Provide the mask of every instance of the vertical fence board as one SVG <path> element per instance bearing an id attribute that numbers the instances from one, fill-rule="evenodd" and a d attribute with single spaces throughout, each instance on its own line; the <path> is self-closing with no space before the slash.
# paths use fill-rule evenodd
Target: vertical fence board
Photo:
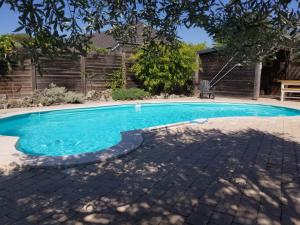
<path id="1" fill-rule="evenodd" d="M 37 86 L 36 73 L 36 67 L 35 63 L 31 60 L 31 64 L 32 78 L 32 90 L 33 92 L 37 90 Z"/>
<path id="2" fill-rule="evenodd" d="M 86 72 L 85 74 L 86 68 L 86 60 L 84 56 L 81 56 L 80 62 L 81 68 L 81 77 L 82 87 L 82 91 L 84 94 L 85 96 L 87 91 L 86 88 Z"/>

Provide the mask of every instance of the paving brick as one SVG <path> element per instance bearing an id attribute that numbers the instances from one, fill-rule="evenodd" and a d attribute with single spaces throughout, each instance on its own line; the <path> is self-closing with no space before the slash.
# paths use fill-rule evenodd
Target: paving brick
<path id="1" fill-rule="evenodd" d="M 213 225 L 228 224 L 236 225 L 253 224 L 300 224 L 300 197 L 299 192 L 300 182 L 300 119 L 256 119 L 250 118 L 239 121 L 228 119 L 214 121 L 191 128 L 183 126 L 148 132 L 142 146 L 130 155 L 103 163 L 98 163 L 71 168 L 18 170 L 7 176 L 0 176 L 0 224 L 81 224 L 106 223 L 122 225 L 141 224 L 185 224 L 194 225 L 209 224 Z"/>
<path id="2" fill-rule="evenodd" d="M 254 224 L 257 218 L 257 216 L 259 208 L 259 203 L 254 200 L 250 199 L 247 197 L 242 197 L 238 206 L 237 211 L 234 218 L 234 222 L 235 222 L 247 225 L 248 224 Z"/>
<path id="3" fill-rule="evenodd" d="M 198 204 L 198 205 L 193 211 L 189 217 L 188 216 L 187 221 L 188 223 L 193 225 L 204 224 L 208 223 L 209 219 L 213 213 L 213 207 L 208 205 L 200 204 Z"/>
<path id="4" fill-rule="evenodd" d="M 218 212 L 214 212 L 210 219 L 210 223 L 222 225 L 229 225 L 231 224 L 233 220 L 233 216 L 226 214 Z"/>

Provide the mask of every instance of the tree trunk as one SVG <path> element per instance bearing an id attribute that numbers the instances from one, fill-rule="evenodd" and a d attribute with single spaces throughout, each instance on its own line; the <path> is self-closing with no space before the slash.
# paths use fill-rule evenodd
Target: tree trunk
<path id="1" fill-rule="evenodd" d="M 259 98 L 260 94 L 260 89 L 261 79 L 262 65 L 262 61 L 259 61 L 261 62 L 256 63 L 255 71 L 254 86 L 253 95 L 253 99 L 256 100 Z"/>

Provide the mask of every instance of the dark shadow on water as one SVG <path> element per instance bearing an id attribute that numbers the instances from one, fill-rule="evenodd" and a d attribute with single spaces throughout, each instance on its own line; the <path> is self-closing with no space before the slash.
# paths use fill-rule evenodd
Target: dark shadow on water
<path id="1" fill-rule="evenodd" d="M 295 224 L 300 221 L 300 214 L 299 204 L 300 200 L 299 178 L 298 173 L 300 144 L 283 137 L 279 134 L 271 134 L 252 129 L 244 130 L 238 132 L 224 133 L 218 129 L 202 131 L 187 128 L 174 132 L 167 129 L 161 133 L 154 131 L 145 134 L 145 141 L 142 147 L 128 155 L 108 162 L 62 169 L 46 169 L 28 168 L 8 173 L 3 171 L 0 177 L 0 224 L 184 224 Z"/>

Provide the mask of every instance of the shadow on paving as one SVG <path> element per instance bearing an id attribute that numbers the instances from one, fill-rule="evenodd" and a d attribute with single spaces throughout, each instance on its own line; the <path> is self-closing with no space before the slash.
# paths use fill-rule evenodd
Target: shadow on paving
<path id="1" fill-rule="evenodd" d="M 299 177 L 297 173 L 297 159 L 300 155 L 300 144 L 283 138 L 283 134 L 271 134 L 251 129 L 228 133 L 223 133 L 219 130 L 210 130 L 202 131 L 189 128 L 181 128 L 175 132 L 168 130 L 149 132 L 145 134 L 145 141 L 141 147 L 127 156 L 107 162 L 64 169 L 47 169 L 27 168 L 7 174 L 3 172 L 0 178 L 0 224 L 146 224 L 257 224 L 293 224 L 300 223 L 300 204 Z"/>

